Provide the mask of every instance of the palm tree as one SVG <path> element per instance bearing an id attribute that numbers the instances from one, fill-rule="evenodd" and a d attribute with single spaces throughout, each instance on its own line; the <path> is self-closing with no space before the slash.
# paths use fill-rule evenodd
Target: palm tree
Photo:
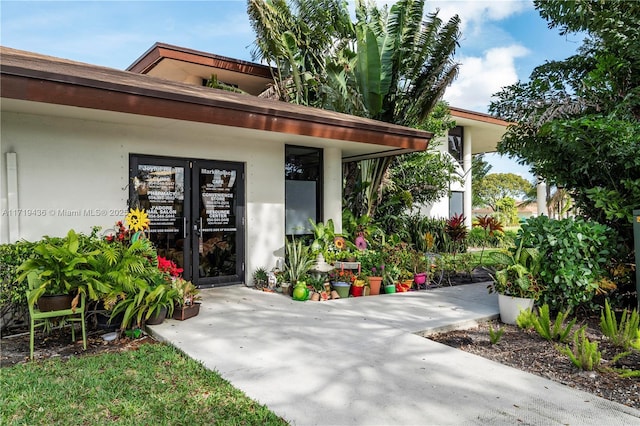
<path id="1" fill-rule="evenodd" d="M 252 55 L 255 60 L 263 61 L 272 66 L 274 83 L 269 95 L 285 101 L 305 105 L 314 105 L 318 96 L 319 83 L 325 74 L 325 58 L 337 49 L 344 38 L 349 36 L 353 31 L 346 4 L 336 0 L 293 0 L 289 3 L 284 0 L 248 0 L 248 13 L 251 24 L 256 34 Z"/>
<path id="2" fill-rule="evenodd" d="M 248 11 L 251 23 L 257 35 L 253 57 L 275 66 L 273 86 L 269 94 L 282 100 L 368 117 L 391 123 L 414 127 L 423 126 L 429 114 L 443 95 L 446 87 L 457 77 L 458 65 L 452 59 L 458 44 L 460 20 L 456 14 L 444 25 L 437 11 L 424 18 L 425 0 L 400 0 L 390 8 L 379 9 L 373 4 L 358 0 L 356 4 L 356 24 L 351 22 L 346 3 L 338 0 L 292 0 L 289 4 L 284 0 L 248 0 Z M 380 193 L 380 186 L 391 159 L 370 160 L 361 168 L 355 163 L 346 168 L 345 200 L 352 199 L 356 187 L 367 187 L 367 211 L 373 215 L 376 202 L 375 195 Z"/>

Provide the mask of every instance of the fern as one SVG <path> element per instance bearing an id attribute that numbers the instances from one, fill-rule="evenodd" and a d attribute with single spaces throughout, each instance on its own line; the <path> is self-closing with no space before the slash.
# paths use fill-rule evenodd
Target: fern
<path id="1" fill-rule="evenodd" d="M 559 345 L 557 347 L 558 350 L 569 358 L 574 365 L 582 370 L 591 371 L 599 366 L 601 359 L 601 353 L 598 349 L 598 342 L 590 342 L 585 333 L 585 326 L 582 326 L 574 335 L 573 349 L 566 345 L 563 347 Z"/>
<path id="2" fill-rule="evenodd" d="M 570 310 L 557 314 L 552 327 L 549 309 L 549 305 L 545 304 L 540 309 L 539 315 L 534 314 L 532 318 L 533 326 L 540 336 L 549 341 L 554 340 L 562 343 L 566 341 L 572 329 L 576 322 L 576 318 L 572 319 L 568 324 L 564 325 L 565 322 L 570 312 Z"/>
<path id="3" fill-rule="evenodd" d="M 609 339 L 611 343 L 626 350 L 632 347 L 640 347 L 638 340 L 640 336 L 640 317 L 636 308 L 630 313 L 625 309 L 622 313 L 619 324 L 614 313 L 610 306 L 608 300 L 605 300 L 605 308 L 601 311 L 600 322 L 600 327 L 603 334 Z"/>
<path id="4" fill-rule="evenodd" d="M 495 331 L 491 325 L 489 325 L 489 329 L 490 343 L 493 345 L 498 343 L 505 331 L 503 328 L 500 328 L 496 330 Z"/>
<path id="5" fill-rule="evenodd" d="M 516 319 L 516 323 L 518 327 L 525 330 L 529 330 L 534 328 L 535 313 L 532 310 L 525 309 L 520 311 L 520 312 Z"/>

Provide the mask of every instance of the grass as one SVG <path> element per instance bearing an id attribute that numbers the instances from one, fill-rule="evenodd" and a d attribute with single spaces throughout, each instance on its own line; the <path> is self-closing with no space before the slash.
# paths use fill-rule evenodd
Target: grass
<path id="1" fill-rule="evenodd" d="M 265 407 L 250 399 L 218 375 L 166 344 L 143 344 L 138 350 L 79 357 L 67 361 L 49 360 L 44 362 L 21 364 L 0 370 L 0 425 L 32 424 L 90 425 L 111 424 L 134 425 L 287 425 L 285 421 Z"/>
<path id="2" fill-rule="evenodd" d="M 485 248 L 482 257 L 482 266 L 489 267 L 495 266 L 495 262 L 490 254 L 492 252 L 502 251 L 504 249 L 496 248 Z M 480 262 L 481 250 L 469 252 L 473 259 L 473 264 L 479 265 Z"/>

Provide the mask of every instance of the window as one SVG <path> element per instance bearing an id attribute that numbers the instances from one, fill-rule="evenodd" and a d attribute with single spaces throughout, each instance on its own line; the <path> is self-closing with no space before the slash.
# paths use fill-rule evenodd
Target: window
<path id="1" fill-rule="evenodd" d="M 451 191 L 449 199 L 449 217 L 460 214 L 464 215 L 464 192 L 458 191 Z"/>
<path id="2" fill-rule="evenodd" d="M 322 160 L 322 149 L 287 145 L 285 149 L 285 229 L 287 235 L 297 235 L 308 234 L 312 232 L 309 221 L 309 217 L 316 222 L 322 221 L 322 171 L 323 167 Z"/>
<path id="3" fill-rule="evenodd" d="M 448 152 L 462 165 L 464 155 L 463 148 L 463 127 L 457 126 L 448 131 Z"/>

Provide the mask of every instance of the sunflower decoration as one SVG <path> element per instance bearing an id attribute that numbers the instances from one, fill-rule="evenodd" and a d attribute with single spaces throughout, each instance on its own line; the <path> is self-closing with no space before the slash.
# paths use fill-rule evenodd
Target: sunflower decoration
<path id="1" fill-rule="evenodd" d="M 339 250 L 344 250 L 346 247 L 346 242 L 344 238 L 340 236 L 338 236 L 334 238 L 334 243 L 335 247 Z"/>
<path id="2" fill-rule="evenodd" d="M 125 220 L 130 230 L 135 232 L 142 231 L 149 228 L 150 221 L 144 209 L 137 209 L 131 209 L 127 215 Z"/>

